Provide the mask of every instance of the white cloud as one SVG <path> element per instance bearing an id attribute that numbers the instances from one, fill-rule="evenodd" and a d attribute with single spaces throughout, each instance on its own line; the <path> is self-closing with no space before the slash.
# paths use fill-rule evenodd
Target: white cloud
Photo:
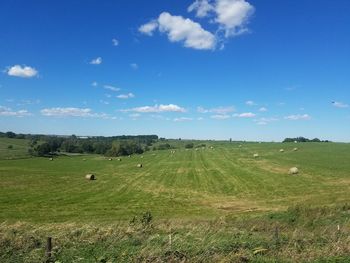
<path id="1" fill-rule="evenodd" d="M 249 106 L 256 106 L 257 105 L 254 101 L 248 100 L 250 101 L 246 101 L 245 104 Z"/>
<path id="2" fill-rule="evenodd" d="M 129 94 L 121 94 L 116 97 L 120 99 L 126 99 L 133 98 L 136 96 L 132 93 L 127 93 Z"/>
<path id="3" fill-rule="evenodd" d="M 208 113 L 225 114 L 236 111 L 234 110 L 236 109 L 232 106 L 227 106 L 225 107 L 221 106 L 216 108 L 206 109 L 202 107 L 197 107 L 197 111 L 201 113 Z"/>
<path id="4" fill-rule="evenodd" d="M 130 112 L 149 113 L 170 112 L 185 112 L 187 111 L 183 108 L 179 106 L 174 104 L 170 104 L 166 105 L 160 104 L 161 105 L 150 106 L 146 106 L 138 107 L 130 109 L 125 109 L 120 111 L 126 112 Z"/>
<path id="5" fill-rule="evenodd" d="M 233 115 L 233 117 L 244 118 L 252 118 L 256 116 L 256 114 L 249 112 L 246 113 L 236 114 Z"/>
<path id="6" fill-rule="evenodd" d="M 10 108 L 2 106 L 0 106 L 0 116 L 15 117 L 23 117 L 32 115 L 31 113 L 26 110 L 23 110 L 15 111 Z"/>
<path id="7" fill-rule="evenodd" d="M 255 124 L 262 125 L 267 125 L 268 123 L 278 121 L 278 119 L 273 117 L 269 118 L 268 118 L 262 117 L 264 118 L 257 119 L 253 121 L 257 123 Z"/>
<path id="8" fill-rule="evenodd" d="M 263 107 L 262 107 L 258 110 L 261 112 L 267 112 L 269 110 L 267 108 Z"/>
<path id="9" fill-rule="evenodd" d="M 225 31 L 225 37 L 236 36 L 248 31 L 246 25 L 250 17 L 254 12 L 254 8 L 251 4 L 244 0 L 216 0 L 215 12 L 217 16 L 215 21 L 220 24 L 220 28 Z"/>
<path id="10" fill-rule="evenodd" d="M 91 60 L 90 63 L 90 64 L 97 65 L 101 64 L 102 62 L 102 58 L 101 57 L 97 57 L 97 58 Z"/>
<path id="11" fill-rule="evenodd" d="M 129 117 L 133 118 L 137 118 L 141 116 L 141 114 L 137 113 L 132 113 L 134 114 L 129 114 Z"/>
<path id="12" fill-rule="evenodd" d="M 140 27 L 139 30 L 141 32 L 148 35 L 152 35 L 153 31 L 157 29 L 162 33 L 166 33 L 170 42 L 183 42 L 183 45 L 188 48 L 192 48 L 201 50 L 210 49 L 214 49 L 216 45 L 216 37 L 210 32 L 203 29 L 200 24 L 195 22 L 190 19 L 181 17 L 183 16 L 174 16 L 167 12 L 163 12 L 158 17 L 157 21 L 152 21 Z"/>
<path id="13" fill-rule="evenodd" d="M 227 114 L 219 114 L 215 115 L 212 115 L 211 117 L 212 119 L 221 120 L 229 119 L 231 116 Z"/>
<path id="14" fill-rule="evenodd" d="M 117 39 L 113 38 L 112 41 L 112 45 L 114 46 L 118 46 L 119 45 L 119 41 Z"/>
<path id="15" fill-rule="evenodd" d="M 348 108 L 349 106 L 349 105 L 342 102 L 333 101 L 332 103 L 334 107 L 341 108 Z"/>
<path id="16" fill-rule="evenodd" d="M 10 76 L 12 76 L 24 78 L 29 78 L 34 77 L 38 75 L 38 71 L 36 69 L 29 66 L 14 65 L 14 66 L 8 68 L 7 70 L 7 74 Z"/>
<path id="17" fill-rule="evenodd" d="M 138 31 L 149 36 L 152 36 L 154 31 L 158 28 L 158 22 L 154 20 L 150 21 L 150 22 L 143 25 L 139 27 Z"/>
<path id="18" fill-rule="evenodd" d="M 298 114 L 296 115 L 290 115 L 285 117 L 286 120 L 310 120 L 311 118 L 311 116 L 307 114 L 301 114 L 303 115 Z"/>
<path id="19" fill-rule="evenodd" d="M 99 84 L 95 81 L 90 84 L 94 87 L 97 87 L 98 85 Z"/>
<path id="20" fill-rule="evenodd" d="M 181 117 L 179 118 L 174 118 L 173 121 L 176 122 L 180 122 L 191 121 L 194 119 L 192 118 L 185 117 Z"/>
<path id="21" fill-rule="evenodd" d="M 207 16 L 210 11 L 214 10 L 214 7 L 210 4 L 208 0 L 197 0 L 189 6 L 187 10 L 189 12 L 196 11 L 196 16 L 202 18 Z"/>
<path id="22" fill-rule="evenodd" d="M 115 87 L 111 85 L 104 85 L 103 88 L 109 90 L 116 92 L 120 91 L 120 88 Z"/>
<path id="23" fill-rule="evenodd" d="M 132 69 L 137 70 L 139 68 L 138 64 L 134 63 L 131 63 L 130 65 Z"/>
<path id="24" fill-rule="evenodd" d="M 117 119 L 117 118 L 113 116 L 109 116 L 108 114 L 104 113 L 96 113 L 92 111 L 92 110 L 88 108 L 84 108 L 66 107 L 67 108 L 61 107 L 57 107 L 55 108 L 47 108 L 43 109 L 40 111 L 42 115 L 50 117 L 82 117 L 87 118 L 91 117 L 91 118 L 112 119 Z"/>
<path id="25" fill-rule="evenodd" d="M 109 105 L 110 103 L 109 102 L 104 100 L 100 100 L 101 105 L 102 104 Z"/>

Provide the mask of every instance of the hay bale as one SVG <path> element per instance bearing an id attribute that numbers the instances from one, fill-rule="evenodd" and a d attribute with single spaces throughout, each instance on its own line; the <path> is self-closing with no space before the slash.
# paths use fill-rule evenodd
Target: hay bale
<path id="1" fill-rule="evenodd" d="M 139 168 L 142 168 L 144 166 L 141 164 L 137 164 L 138 169 Z"/>
<path id="2" fill-rule="evenodd" d="M 110 158 L 107 160 L 111 161 L 114 159 Z"/>
<path id="3" fill-rule="evenodd" d="M 293 167 L 289 169 L 289 174 L 294 175 L 295 175 L 299 173 L 299 171 L 297 167 Z"/>
<path id="4" fill-rule="evenodd" d="M 284 153 L 284 149 L 282 149 L 278 150 L 282 153 Z"/>
<path id="5" fill-rule="evenodd" d="M 294 148 L 293 151 L 298 151 L 298 148 Z"/>
<path id="6" fill-rule="evenodd" d="M 84 177 L 88 180 L 95 180 L 95 175 L 93 174 L 88 174 Z"/>
<path id="7" fill-rule="evenodd" d="M 53 158 L 49 158 L 50 161 L 53 161 Z"/>
<path id="8" fill-rule="evenodd" d="M 121 158 L 118 158 L 117 161 L 121 161 Z"/>
<path id="9" fill-rule="evenodd" d="M 259 156 L 260 155 L 256 153 L 252 156 L 255 158 L 258 158 Z"/>

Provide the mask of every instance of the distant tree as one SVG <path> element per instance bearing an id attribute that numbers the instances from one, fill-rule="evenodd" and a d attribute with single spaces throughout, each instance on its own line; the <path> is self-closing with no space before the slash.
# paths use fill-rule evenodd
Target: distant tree
<path id="1" fill-rule="evenodd" d="M 17 135 L 13 132 L 10 131 L 6 132 L 6 137 L 9 138 L 15 138 L 16 136 Z"/>
<path id="2" fill-rule="evenodd" d="M 194 147 L 194 144 L 192 143 L 186 143 L 185 146 L 185 148 L 189 149 Z"/>
<path id="3" fill-rule="evenodd" d="M 35 147 L 34 151 L 37 156 L 46 156 L 50 154 L 50 146 L 49 144 L 45 142 L 45 143 L 40 144 Z"/>

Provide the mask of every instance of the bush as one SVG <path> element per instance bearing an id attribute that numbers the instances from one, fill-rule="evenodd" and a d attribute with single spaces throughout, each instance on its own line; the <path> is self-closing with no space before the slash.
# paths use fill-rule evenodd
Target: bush
<path id="1" fill-rule="evenodd" d="M 194 147 L 194 144 L 192 143 L 187 143 L 185 146 L 185 148 L 189 149 Z"/>
<path id="2" fill-rule="evenodd" d="M 8 148 L 9 149 L 13 149 L 13 145 L 8 145 L 7 149 Z"/>

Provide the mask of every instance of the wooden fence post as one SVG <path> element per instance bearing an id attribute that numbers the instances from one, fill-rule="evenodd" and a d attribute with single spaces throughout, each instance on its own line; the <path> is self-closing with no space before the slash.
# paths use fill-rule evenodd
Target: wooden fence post
<path id="1" fill-rule="evenodd" d="M 52 237 L 47 237 L 46 251 L 45 252 L 46 258 L 46 262 L 49 262 L 52 254 Z"/>

